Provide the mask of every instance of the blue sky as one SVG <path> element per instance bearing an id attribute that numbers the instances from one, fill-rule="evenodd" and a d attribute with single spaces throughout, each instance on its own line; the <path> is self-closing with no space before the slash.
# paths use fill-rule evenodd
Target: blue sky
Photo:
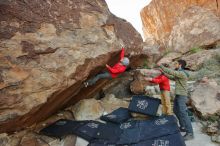
<path id="1" fill-rule="evenodd" d="M 149 4 L 151 0 L 104 0 L 106 1 L 111 12 L 117 16 L 126 20 L 131 23 L 134 27 L 142 36 L 143 38 L 142 24 L 140 16 L 140 12 L 142 8 Z"/>

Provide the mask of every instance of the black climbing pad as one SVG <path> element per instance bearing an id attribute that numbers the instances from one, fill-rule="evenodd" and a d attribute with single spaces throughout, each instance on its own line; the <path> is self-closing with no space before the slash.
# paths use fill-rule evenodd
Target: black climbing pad
<path id="1" fill-rule="evenodd" d="M 107 143 L 109 144 L 116 143 L 118 140 L 122 132 L 122 128 L 121 130 L 120 125 L 109 122 L 105 123 L 107 124 L 101 125 L 100 125 L 97 133 L 96 134 L 95 138 L 105 140 L 107 145 Z"/>
<path id="2" fill-rule="evenodd" d="M 122 134 L 120 136 L 120 140 L 116 143 L 119 144 L 130 144 L 137 143 L 144 140 L 160 137 L 172 134 L 178 133 L 180 132 L 178 126 L 176 122 L 176 118 L 173 116 L 161 116 L 163 117 L 154 118 L 150 120 L 146 120 L 136 121 L 136 125 L 130 128 L 124 129 Z"/>
<path id="3" fill-rule="evenodd" d="M 131 115 L 128 109 L 126 108 L 121 107 L 115 110 L 111 113 L 106 115 L 101 116 L 100 119 L 108 122 L 121 123 L 126 121 L 131 118 Z"/>
<path id="4" fill-rule="evenodd" d="M 180 133 L 176 133 L 174 134 L 168 135 L 156 138 L 150 139 L 151 140 L 146 140 L 135 144 L 129 145 L 132 146 L 186 146 L 185 142 L 184 142 L 183 138 Z"/>
<path id="5" fill-rule="evenodd" d="M 73 134 L 76 129 L 80 127 L 89 122 L 90 121 L 76 121 L 64 119 L 61 119 L 57 121 L 46 127 L 40 131 L 40 133 L 45 135 L 54 137 L 61 138 L 64 136 Z"/>
<path id="6" fill-rule="evenodd" d="M 158 108 L 161 102 L 160 99 L 155 98 L 147 96 L 141 95 L 136 95 L 134 96 L 133 96 L 128 108 L 130 111 L 140 113 L 147 115 L 156 116 Z"/>
<path id="7" fill-rule="evenodd" d="M 82 126 L 78 128 L 76 128 L 78 129 L 74 131 L 74 134 L 90 142 L 91 141 L 94 139 L 95 139 L 96 136 L 99 131 L 101 125 L 105 125 L 106 124 L 96 121 L 92 121 L 88 122 Z"/>

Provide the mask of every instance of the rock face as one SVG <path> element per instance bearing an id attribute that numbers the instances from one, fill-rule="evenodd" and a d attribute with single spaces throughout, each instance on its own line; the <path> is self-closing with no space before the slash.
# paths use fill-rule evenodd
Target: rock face
<path id="1" fill-rule="evenodd" d="M 212 13 L 209 11 L 197 6 L 193 6 L 185 11 L 179 18 L 175 25 L 174 25 L 168 40 L 167 46 L 173 50 L 178 51 L 184 53 L 191 50 L 192 48 L 201 47 L 199 46 L 205 47 L 211 45 L 215 46 L 220 39 L 220 18 L 216 16 Z"/>
<path id="2" fill-rule="evenodd" d="M 220 4 L 220 0 L 215 0 L 211 1 L 205 0 L 184 0 L 186 1 L 178 0 L 168 0 L 170 1 L 162 0 L 153 0 L 149 5 L 142 9 L 141 16 L 143 24 L 143 28 L 146 39 L 145 41 L 150 42 L 154 39 L 156 43 L 158 43 L 170 49 L 174 49 L 172 47 L 179 51 L 185 51 L 187 47 L 193 47 L 190 45 L 206 45 L 206 43 L 214 43 L 214 39 L 219 42 L 219 35 L 217 38 L 216 35 L 220 33 L 215 31 L 218 30 L 220 26 L 218 20 L 220 16 L 220 10 L 219 6 Z M 173 46 L 176 45 L 183 45 L 189 40 L 190 40 L 185 48 L 180 48 L 184 46 Z M 200 42 L 200 38 L 207 39 L 204 43 Z M 182 33 L 186 30 L 184 34 L 177 33 L 176 31 L 181 29 L 181 33 Z M 180 42 L 178 41 L 184 41 L 179 44 L 175 44 Z M 192 8 L 196 6 L 198 8 Z M 192 37 L 188 37 L 189 34 Z M 199 21 L 196 23 L 197 19 Z M 170 38 L 171 32 L 172 36 Z M 176 36 L 177 38 L 173 40 Z M 198 22 L 202 22 L 201 24 Z M 202 14 L 207 13 L 204 15 Z"/>
<path id="3" fill-rule="evenodd" d="M 134 56 L 140 53 L 142 49 L 142 41 L 141 37 L 129 23 L 112 15 L 109 11 L 105 2 L 101 0 L 86 0 L 82 1 L 78 0 L 68 1 L 48 0 L 18 1 L 5 0 L 0 2 L 0 97 L 0 132 L 8 132 L 18 130 L 31 125 L 44 119 L 67 104 L 74 103 L 80 99 L 88 97 L 102 86 L 97 87 L 88 93 L 85 92 L 81 84 L 87 77 L 95 74 L 104 68 L 103 66 L 107 63 L 112 64 L 118 61 L 118 57 L 120 49 L 120 42 L 126 46 L 126 55 Z"/>
<path id="4" fill-rule="evenodd" d="M 102 115 L 110 113 L 114 110 L 119 109 L 117 108 L 123 107 L 128 108 L 129 102 L 122 99 L 120 99 L 116 98 L 114 94 L 108 94 L 110 95 L 106 95 L 102 100 L 90 99 L 85 99 L 80 101 L 76 104 L 70 108 L 73 113 L 75 120 L 95 120 L 99 119 Z"/>
<path id="5" fill-rule="evenodd" d="M 101 102 L 95 99 L 85 99 L 80 101 L 76 104 L 75 105 L 72 110 L 75 118 L 77 120 L 93 120 L 97 119 L 103 114 L 104 110 L 101 104 Z"/>
<path id="6" fill-rule="evenodd" d="M 207 116 L 215 114 L 220 111 L 220 86 L 213 80 L 207 80 L 206 82 L 202 82 L 198 84 L 195 88 L 194 92 L 193 92 L 191 97 L 192 101 L 192 103 L 195 107 L 201 114 L 203 116 Z"/>
<path id="7" fill-rule="evenodd" d="M 141 95 L 145 94 L 149 94 L 150 93 L 146 92 L 146 87 L 151 87 L 155 85 L 155 84 L 152 83 L 144 79 L 147 78 L 153 78 L 161 74 L 162 73 L 158 70 L 152 69 L 141 69 L 137 70 L 134 74 L 134 80 L 135 81 L 131 82 L 130 87 L 131 92 L 135 94 L 141 94 Z"/>
<path id="8" fill-rule="evenodd" d="M 202 50 L 199 52 L 186 56 L 182 57 L 182 59 L 184 59 L 187 63 L 187 67 L 188 67 L 192 70 L 198 70 L 202 68 L 203 66 L 204 68 L 204 64 L 205 62 L 211 60 L 209 59 L 214 59 L 216 55 L 220 56 L 220 48 L 216 48 L 218 49 L 208 50 Z M 217 68 L 216 69 L 217 71 Z"/>
<path id="9" fill-rule="evenodd" d="M 134 80 L 135 81 L 131 82 L 130 87 L 131 92 L 135 94 L 144 94 L 144 89 L 145 87 L 148 83 L 148 81 L 146 81 L 145 82 L 144 77 L 141 73 L 142 72 L 136 71 L 134 74 Z"/>

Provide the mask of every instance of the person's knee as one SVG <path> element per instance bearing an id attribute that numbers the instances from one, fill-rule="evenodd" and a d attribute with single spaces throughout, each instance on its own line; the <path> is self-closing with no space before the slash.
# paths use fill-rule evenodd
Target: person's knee
<path id="1" fill-rule="evenodd" d="M 182 108 L 179 109 L 179 113 L 182 117 L 186 117 L 187 116 L 187 112 L 186 109 Z"/>

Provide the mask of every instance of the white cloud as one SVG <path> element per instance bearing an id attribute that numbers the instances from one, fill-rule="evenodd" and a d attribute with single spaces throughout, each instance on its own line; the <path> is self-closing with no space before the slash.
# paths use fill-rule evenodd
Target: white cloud
<path id="1" fill-rule="evenodd" d="M 108 5 L 110 11 L 117 16 L 126 20 L 131 23 L 134 27 L 142 36 L 143 38 L 142 24 L 140 16 L 140 12 L 142 8 L 149 4 L 151 0 L 106 0 L 106 2 Z"/>

